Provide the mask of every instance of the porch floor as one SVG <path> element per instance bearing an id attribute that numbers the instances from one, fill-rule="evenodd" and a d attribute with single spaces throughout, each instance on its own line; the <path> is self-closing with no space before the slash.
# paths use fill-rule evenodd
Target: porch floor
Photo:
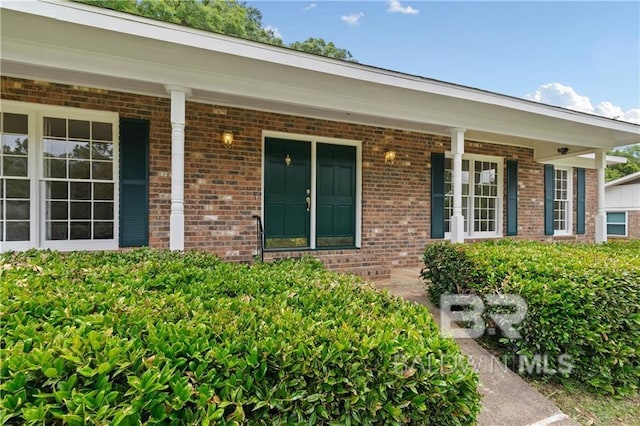
<path id="1" fill-rule="evenodd" d="M 482 407 L 477 423 L 482 426 L 541 426 L 546 425 L 561 426 L 578 425 L 549 400 L 534 389 L 515 373 L 504 367 L 499 360 L 472 339 L 468 338 L 455 339 L 461 349 L 470 359 L 480 378 L 479 390 L 482 396 Z M 425 305 L 432 314 L 438 324 L 440 319 L 440 310 L 431 304 L 427 297 L 420 275 L 420 268 L 391 269 L 389 279 L 375 281 L 374 285 L 380 289 L 386 289 L 393 294 L 408 300 Z"/>

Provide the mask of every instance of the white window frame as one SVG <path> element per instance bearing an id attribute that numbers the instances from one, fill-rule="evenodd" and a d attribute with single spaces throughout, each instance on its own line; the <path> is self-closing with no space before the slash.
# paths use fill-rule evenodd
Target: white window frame
<path id="1" fill-rule="evenodd" d="M 119 248 L 119 113 L 104 111 L 88 110 L 76 108 L 3 100 L 0 106 L 0 112 L 26 114 L 29 118 L 29 141 L 28 146 L 29 152 L 28 163 L 29 171 L 28 176 L 31 182 L 30 241 L 18 242 L 0 242 L 0 251 L 13 250 L 26 250 L 31 248 L 50 249 L 63 251 L 86 250 L 113 250 Z M 44 117 L 108 122 L 112 124 L 113 138 L 114 227 L 114 234 L 112 239 L 98 240 L 46 240 L 44 222 L 45 215 L 43 163 L 43 127 Z"/>
<path id="2" fill-rule="evenodd" d="M 554 180 L 553 184 L 554 198 L 554 236 L 568 236 L 573 235 L 573 168 L 569 167 L 560 167 L 554 166 Z M 567 187 L 566 191 L 567 195 L 567 200 L 562 200 L 567 202 L 567 209 L 565 219 L 565 229 L 561 230 L 555 230 L 555 215 L 556 211 L 555 206 L 555 202 L 559 200 L 556 197 L 556 171 L 562 171 L 567 173 Z"/>
<path id="3" fill-rule="evenodd" d="M 356 149 L 356 185 L 355 240 L 354 248 L 361 248 L 362 234 L 362 141 L 358 140 L 342 139 L 304 134 L 282 132 L 276 131 L 262 130 L 262 139 L 261 188 L 262 198 L 261 213 L 263 224 L 265 208 L 264 204 L 265 196 L 264 178 L 265 172 L 265 144 L 266 138 L 278 138 L 296 141 L 297 140 L 303 141 L 311 144 L 311 198 L 314 204 L 317 197 L 317 186 L 316 182 L 317 176 L 317 143 L 324 143 L 338 145 L 354 146 Z M 310 212 L 310 247 L 301 248 L 283 249 L 284 251 L 311 250 L 316 250 L 316 225 L 317 217 L 316 209 L 312 208 Z"/>
<path id="4" fill-rule="evenodd" d="M 469 188 L 467 212 L 469 217 L 465 217 L 465 225 L 467 229 L 464 234 L 465 238 L 473 239 L 474 238 L 484 239 L 493 238 L 502 238 L 503 234 L 503 216 L 504 194 L 504 157 L 475 154 L 468 154 L 464 153 L 462 157 L 463 161 L 468 159 L 469 163 Z M 475 189 L 473 180 L 475 175 L 475 161 L 493 162 L 497 164 L 497 190 L 496 221 L 496 231 L 474 231 L 475 207 L 474 208 Z M 445 153 L 445 158 L 453 159 L 453 155 L 450 150 Z M 451 239 L 451 232 L 445 232 L 445 239 Z"/>
<path id="5" fill-rule="evenodd" d="M 628 237 L 628 211 L 614 210 L 606 211 L 606 222 L 607 236 L 614 238 L 621 238 Z M 623 235 L 617 234 L 608 234 L 608 227 L 611 223 L 611 225 L 622 225 L 623 223 L 615 222 L 609 222 L 609 216 L 608 218 L 609 213 L 615 213 L 620 214 L 620 213 L 624 214 L 625 220 L 624 219 L 624 227 L 625 231 Z"/>

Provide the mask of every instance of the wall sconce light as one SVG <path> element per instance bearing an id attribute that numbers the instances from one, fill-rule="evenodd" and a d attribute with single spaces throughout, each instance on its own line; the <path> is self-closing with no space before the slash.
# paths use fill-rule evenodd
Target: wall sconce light
<path id="1" fill-rule="evenodd" d="M 393 164 L 395 160 L 396 156 L 396 151 L 391 150 L 387 150 L 384 155 L 384 159 L 385 163 L 389 164 Z"/>
<path id="2" fill-rule="evenodd" d="M 569 149 L 570 148 L 564 147 L 560 147 L 562 148 L 558 148 L 557 151 L 559 153 L 562 155 L 566 155 L 568 153 Z"/>
<path id="3" fill-rule="evenodd" d="M 222 141 L 225 147 L 230 149 L 233 143 L 233 133 L 229 131 L 226 131 L 222 133 Z"/>

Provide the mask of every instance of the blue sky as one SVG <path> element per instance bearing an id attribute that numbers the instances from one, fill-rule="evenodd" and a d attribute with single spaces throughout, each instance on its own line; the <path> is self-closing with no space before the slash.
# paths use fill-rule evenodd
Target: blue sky
<path id="1" fill-rule="evenodd" d="M 460 84 L 640 123 L 640 1 L 607 2 L 577 1 L 560 2 L 524 1 L 497 2 L 429 1 L 293 1 L 263 1 L 246 2 L 263 12 L 263 25 L 278 32 L 285 43 L 319 37 L 348 50 L 361 63 Z"/>

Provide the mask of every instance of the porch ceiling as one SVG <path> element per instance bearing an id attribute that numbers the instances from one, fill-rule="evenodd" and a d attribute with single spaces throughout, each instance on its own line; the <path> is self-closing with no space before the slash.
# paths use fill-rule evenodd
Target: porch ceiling
<path id="1" fill-rule="evenodd" d="M 466 139 L 534 148 L 538 161 L 553 161 L 558 158 L 557 147 L 569 147 L 569 156 L 640 142 L 640 126 L 562 109 L 446 83 L 311 55 L 163 23 L 78 4 L 42 2 L 3 2 L 1 17 L 1 69 L 3 75 L 166 97 L 165 84 L 192 88 L 191 101 L 261 110 L 346 122 L 448 135 L 450 128 L 466 128 Z"/>

